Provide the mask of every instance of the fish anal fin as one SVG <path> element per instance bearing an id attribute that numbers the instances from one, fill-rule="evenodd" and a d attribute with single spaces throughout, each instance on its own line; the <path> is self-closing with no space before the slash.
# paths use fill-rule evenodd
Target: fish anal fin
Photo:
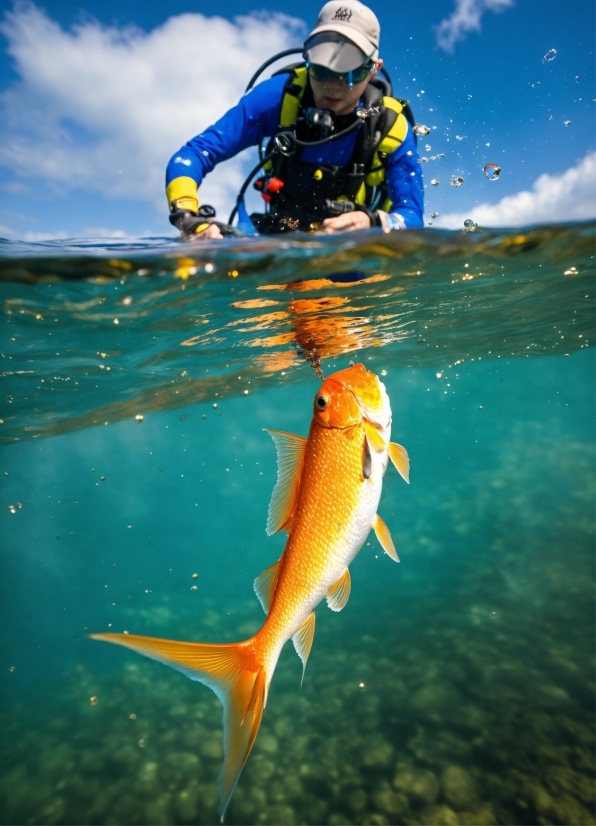
<path id="1" fill-rule="evenodd" d="M 397 470 L 404 480 L 409 484 L 409 458 L 406 449 L 402 446 L 396 443 L 390 442 L 388 449 L 389 456 Z"/>
<path id="2" fill-rule="evenodd" d="M 280 431 L 267 429 L 274 442 L 277 450 L 278 469 L 277 482 L 273 491 L 268 513 L 267 530 L 267 535 L 272 535 L 283 528 L 288 529 L 294 512 L 301 478 L 307 440 L 301 437 Z"/>
<path id="3" fill-rule="evenodd" d="M 239 643 L 227 644 L 204 644 L 173 641 L 132 635 L 110 634 L 93 634 L 90 638 L 122 645 L 179 670 L 192 679 L 206 684 L 216 693 L 224 708 L 224 762 L 218 778 L 218 787 L 220 803 L 219 810 L 222 819 L 247 758 L 252 748 L 259 729 L 266 696 L 267 674 L 255 655 L 254 639 Z"/>
<path id="4" fill-rule="evenodd" d="M 389 529 L 377 513 L 372 525 L 378 540 L 384 550 L 394 561 L 399 562 L 399 560 Z"/>
<path id="5" fill-rule="evenodd" d="M 276 588 L 283 555 L 276 563 L 265 570 L 254 580 L 254 590 L 264 610 L 268 615 Z"/>
<path id="6" fill-rule="evenodd" d="M 307 663 L 314 637 L 315 625 L 315 613 L 313 611 L 292 637 L 294 647 L 303 664 L 303 671 L 301 683 L 302 684 Z"/>
<path id="7" fill-rule="evenodd" d="M 331 587 L 328 592 L 326 597 L 329 609 L 338 612 L 344 608 L 348 601 L 351 589 L 351 579 L 347 567 L 344 572 L 336 582 Z"/>
<path id="8" fill-rule="evenodd" d="M 387 445 L 378 429 L 366 419 L 365 422 L 365 431 L 370 447 L 373 452 L 380 453 L 386 449 Z"/>

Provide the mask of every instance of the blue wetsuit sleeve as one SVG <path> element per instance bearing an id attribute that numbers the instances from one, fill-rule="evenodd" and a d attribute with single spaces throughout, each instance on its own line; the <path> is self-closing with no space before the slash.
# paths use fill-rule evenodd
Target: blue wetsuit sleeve
<path id="1" fill-rule="evenodd" d="M 171 158 L 166 171 L 166 186 L 174 179 L 181 176 L 190 177 L 199 185 L 203 179 L 218 163 L 234 156 L 247 147 L 257 145 L 265 137 L 273 135 L 277 131 L 281 99 L 287 75 L 285 74 L 268 79 L 256 86 L 214 124 L 192 139 Z"/>
<path id="2" fill-rule="evenodd" d="M 398 149 L 389 155 L 386 171 L 386 179 L 389 197 L 393 204 L 389 214 L 396 229 L 403 225 L 408 229 L 422 228 L 424 224 L 423 218 L 424 202 L 422 173 L 414 135 L 410 124 L 406 137 Z"/>

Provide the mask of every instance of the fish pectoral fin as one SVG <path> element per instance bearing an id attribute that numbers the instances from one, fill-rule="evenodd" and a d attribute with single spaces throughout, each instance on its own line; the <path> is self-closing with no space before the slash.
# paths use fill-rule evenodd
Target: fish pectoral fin
<path id="1" fill-rule="evenodd" d="M 409 484 L 409 458 L 406 449 L 402 446 L 396 443 L 390 442 L 388 449 L 389 456 L 397 470 L 404 480 Z"/>
<path id="2" fill-rule="evenodd" d="M 330 588 L 326 596 L 328 606 L 332 611 L 339 612 L 345 607 L 349 598 L 351 589 L 351 579 L 347 567 L 344 572 L 336 582 Z"/>
<path id="3" fill-rule="evenodd" d="M 365 419 L 365 430 L 366 436 L 369 442 L 369 445 L 372 451 L 379 453 L 383 452 L 387 446 L 380 432 L 372 423 Z"/>
<path id="4" fill-rule="evenodd" d="M 315 625 L 315 614 L 314 610 L 291 638 L 295 649 L 303 664 L 303 671 L 301 683 L 302 684 L 307 663 L 314 637 Z"/>
<path id="5" fill-rule="evenodd" d="M 377 538 L 383 549 L 394 561 L 399 562 L 399 560 L 389 529 L 377 513 L 373 522 L 372 526 L 375 532 Z"/>
<path id="6" fill-rule="evenodd" d="M 283 555 L 276 563 L 268 568 L 255 578 L 253 586 L 256 594 L 266 614 L 269 613 L 270 608 L 276 588 Z"/>
<path id="7" fill-rule="evenodd" d="M 277 482 L 273 491 L 268 513 L 267 532 L 269 536 L 288 526 L 291 521 L 295 507 L 303 466 L 307 440 L 301 437 L 280 431 L 267 429 L 267 431 L 273 440 L 277 449 L 278 471 Z"/>
<path id="8" fill-rule="evenodd" d="M 363 463 L 362 470 L 364 479 L 367 480 L 370 478 L 372 470 L 372 457 L 370 445 L 366 434 L 363 443 Z"/>

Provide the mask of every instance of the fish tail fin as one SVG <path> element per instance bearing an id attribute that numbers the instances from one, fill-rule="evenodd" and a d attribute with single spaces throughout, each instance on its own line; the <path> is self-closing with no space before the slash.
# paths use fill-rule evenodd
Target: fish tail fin
<path id="1" fill-rule="evenodd" d="M 260 663 L 256 653 L 256 638 L 233 644 L 205 644 L 175 641 L 132 635 L 106 633 L 90 635 L 92 639 L 105 641 L 121 645 L 172 667 L 194 680 L 204 683 L 214 691 L 223 704 L 224 746 L 224 762 L 218 778 L 218 787 L 220 803 L 219 812 L 222 820 L 244 765 L 251 750 L 258 732 L 266 699 L 268 681 L 265 667 Z"/>

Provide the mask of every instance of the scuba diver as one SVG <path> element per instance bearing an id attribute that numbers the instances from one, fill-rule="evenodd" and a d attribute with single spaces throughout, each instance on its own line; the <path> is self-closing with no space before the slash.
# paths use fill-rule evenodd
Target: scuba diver
<path id="1" fill-rule="evenodd" d="M 248 234 L 267 234 L 299 230 L 332 233 L 380 227 L 388 231 L 423 227 L 423 186 L 411 111 L 406 102 L 392 97 L 390 79 L 379 56 L 380 25 L 373 11 L 357 0 L 331 0 L 322 7 L 315 25 L 301 49 L 290 49 L 266 61 L 251 80 L 243 98 L 218 121 L 183 146 L 171 159 L 165 172 L 171 223 L 187 236 L 211 239 L 238 232 L 230 227 L 237 213 L 239 229 Z M 259 145 L 260 161 L 244 183 L 227 225 L 215 220 L 215 210 L 206 204 L 199 207 L 198 187 L 212 168 L 248 147 Z M 285 67 L 255 87 L 254 81 L 267 66 L 281 57 L 301 51 L 305 62 Z M 261 173 L 253 185 L 262 195 L 266 212 L 247 215 L 243 194 L 257 173 Z"/>

